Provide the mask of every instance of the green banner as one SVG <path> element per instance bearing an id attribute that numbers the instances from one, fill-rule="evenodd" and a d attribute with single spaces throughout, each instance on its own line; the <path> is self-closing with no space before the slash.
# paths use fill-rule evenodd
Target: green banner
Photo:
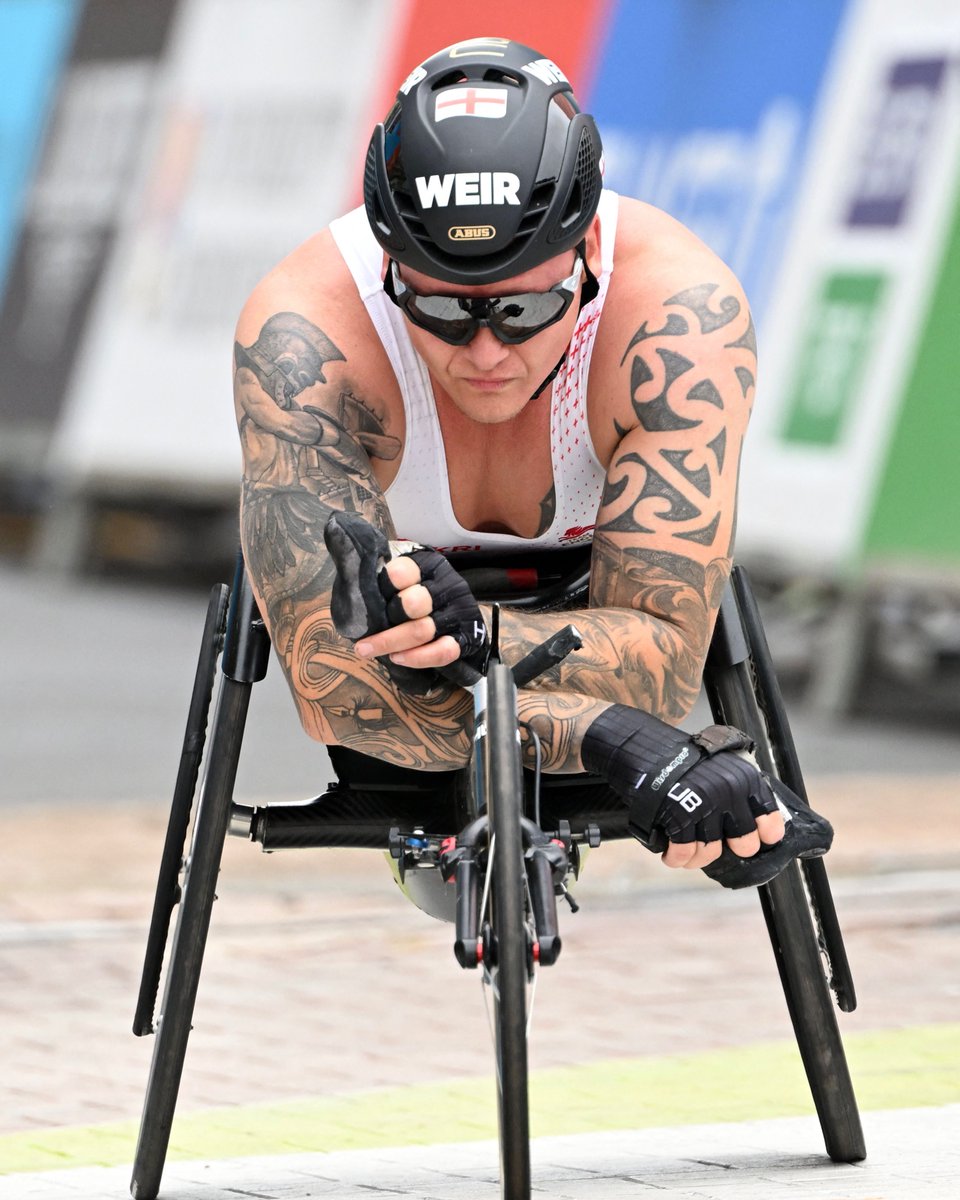
<path id="1" fill-rule="evenodd" d="M 952 223 L 927 317 L 917 340 L 916 353 L 879 483 L 872 518 L 868 523 L 864 550 L 872 557 L 893 555 L 960 566 L 960 341 L 960 195 L 958 191 Z"/>
<path id="2" fill-rule="evenodd" d="M 808 325 L 794 369 L 781 437 L 787 442 L 832 446 L 840 441 L 852 418 L 860 388 L 863 364 L 869 359 L 876 323 L 876 315 L 885 289 L 885 278 L 882 274 L 838 272 L 828 276 L 822 284 L 818 298 L 810 311 Z"/>

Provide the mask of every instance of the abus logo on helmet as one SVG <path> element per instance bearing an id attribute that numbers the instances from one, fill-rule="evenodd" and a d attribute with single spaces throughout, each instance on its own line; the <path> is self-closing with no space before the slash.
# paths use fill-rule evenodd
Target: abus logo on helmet
<path id="1" fill-rule="evenodd" d="M 449 238 L 456 241 L 479 240 L 488 240 L 494 238 L 496 234 L 496 228 L 490 225 L 457 225 L 449 228 L 448 233 Z"/>
<path id="2" fill-rule="evenodd" d="M 488 172 L 462 172 L 414 177 L 421 206 L 426 209 L 433 206 L 446 207 L 452 202 L 458 206 L 501 204 L 520 205 L 518 195 L 520 178 L 511 172 L 492 171 Z"/>

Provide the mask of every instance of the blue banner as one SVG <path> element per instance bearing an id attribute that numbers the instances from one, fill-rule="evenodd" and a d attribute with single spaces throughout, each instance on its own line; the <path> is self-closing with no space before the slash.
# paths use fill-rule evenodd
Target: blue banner
<path id="1" fill-rule="evenodd" d="M 35 187 L 27 192 L 6 267 L 5 289 L 0 297 L 0 416 L 7 445 L 19 445 L 14 467 L 27 472 L 42 457 L 47 438 L 57 422 L 70 382 L 75 360 L 84 339 L 93 300 L 117 235 L 157 99 L 156 80 L 178 0 L 92 0 L 75 8 L 77 19 L 33 175 Z M 53 7 L 43 2 L 36 9 Z"/>
<path id="2" fill-rule="evenodd" d="M 769 295 L 804 161 L 811 118 L 847 0 L 782 0 L 761 5 L 754 0 L 681 0 L 642 3 L 620 0 L 614 10 L 587 106 L 596 117 L 604 140 L 609 187 L 660 207 L 693 229 L 740 276 L 758 319 Z"/>
<path id="3" fill-rule="evenodd" d="M 0 298 L 3 292 L 10 258 L 22 212 L 25 192 L 30 182 L 41 144 L 43 131 L 51 108 L 59 75 L 81 7 L 80 0 L 0 0 Z"/>

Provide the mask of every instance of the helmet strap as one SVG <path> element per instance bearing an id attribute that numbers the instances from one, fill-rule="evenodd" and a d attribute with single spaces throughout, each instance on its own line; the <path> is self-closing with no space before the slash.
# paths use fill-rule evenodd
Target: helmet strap
<path id="1" fill-rule="evenodd" d="M 586 279 L 581 288 L 578 310 L 578 319 L 584 305 L 592 301 L 599 293 L 599 282 L 591 271 L 587 262 L 585 240 L 582 240 L 576 247 L 583 263 Z M 556 365 L 532 395 L 531 400 L 537 399 L 558 374 L 567 356 L 568 352 L 564 351 Z"/>
<path id="2" fill-rule="evenodd" d="M 546 388 L 552 382 L 559 372 L 567 356 L 566 350 L 564 352 L 556 365 L 550 373 L 546 377 L 529 399 L 533 400 L 537 399 Z"/>
<path id="3" fill-rule="evenodd" d="M 586 278 L 582 285 L 578 312 L 578 316 L 584 305 L 596 298 L 599 293 L 599 282 L 590 269 L 587 260 L 585 240 L 582 240 L 576 247 L 583 263 Z"/>

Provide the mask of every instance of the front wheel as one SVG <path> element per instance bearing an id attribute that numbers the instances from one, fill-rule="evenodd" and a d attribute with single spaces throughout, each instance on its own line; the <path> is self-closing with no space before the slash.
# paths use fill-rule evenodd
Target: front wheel
<path id="1" fill-rule="evenodd" d="M 487 731 L 483 746 L 482 769 L 490 833 L 489 874 L 489 929 L 490 961 L 485 961 L 485 971 L 491 983 L 498 1095 L 498 1112 L 502 1197 L 506 1200 L 528 1200 L 531 1186 L 529 1139 L 527 1047 L 526 1042 L 528 957 L 525 878 L 521 823 L 523 789 L 515 686 L 510 668 L 494 662 L 487 677 Z"/>

